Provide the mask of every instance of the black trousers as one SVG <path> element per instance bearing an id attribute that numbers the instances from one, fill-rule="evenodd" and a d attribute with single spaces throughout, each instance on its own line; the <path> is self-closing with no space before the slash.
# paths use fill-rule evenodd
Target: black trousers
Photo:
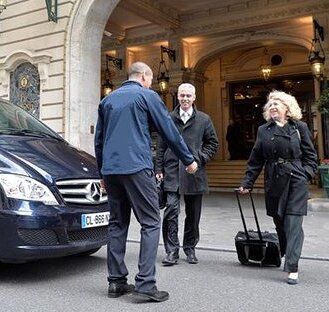
<path id="1" fill-rule="evenodd" d="M 285 255 L 285 259 L 284 270 L 288 272 L 298 272 L 298 265 L 302 250 L 303 243 L 304 239 L 304 234 L 302 226 L 303 222 L 303 216 L 297 215 L 284 215 L 283 217 L 275 216 L 273 219 L 275 225 L 279 240 L 281 253 L 282 256 Z"/>
<path id="2" fill-rule="evenodd" d="M 173 252 L 178 255 L 180 246 L 178 235 L 178 219 L 180 211 L 180 195 L 175 192 L 167 192 L 166 194 L 167 198 L 166 207 L 164 210 L 163 214 L 162 231 L 163 239 L 165 250 L 167 254 Z"/>
<path id="3" fill-rule="evenodd" d="M 135 174 L 127 175 L 112 175 L 104 176 L 105 183 L 109 201 L 110 211 L 109 234 L 109 242 L 107 248 L 108 255 L 107 259 L 108 267 L 108 282 L 124 283 L 127 281 L 128 271 L 124 261 L 126 250 L 126 243 L 132 209 L 135 216 L 141 227 L 140 251 L 139 255 L 138 266 L 139 270 L 135 277 L 135 289 L 143 291 L 149 291 L 155 286 L 156 282 L 155 276 L 156 270 L 156 261 L 160 232 L 160 213 L 157 195 L 155 178 L 153 170 L 145 169 Z"/>
<path id="4" fill-rule="evenodd" d="M 199 241 L 199 224 L 201 216 L 202 200 L 202 194 L 195 195 L 184 195 L 185 209 L 185 215 L 183 243 L 183 249 L 186 255 L 194 251 L 196 246 Z M 178 219 L 180 211 L 180 194 L 177 192 L 167 192 L 167 205 L 164 211 L 162 227 L 163 240 L 166 253 L 175 252 L 178 254 L 180 245 L 178 235 Z"/>

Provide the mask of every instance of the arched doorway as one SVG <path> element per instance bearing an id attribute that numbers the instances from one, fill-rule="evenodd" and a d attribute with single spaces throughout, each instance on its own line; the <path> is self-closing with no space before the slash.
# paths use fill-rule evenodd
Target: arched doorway
<path id="1" fill-rule="evenodd" d="M 181 35 L 163 31 L 150 35 L 139 36 L 134 32 L 135 37 L 125 41 L 122 46 L 118 41 L 113 47 L 123 54 L 132 46 L 136 49 L 136 53 L 148 60 L 157 63 L 159 50 L 158 49 L 162 39 L 180 49 L 178 53 L 181 63 L 176 64 L 172 72 L 176 73 L 175 82 L 179 82 L 189 76 L 189 81 L 197 84 L 198 97 L 201 101 L 199 106 L 216 119 L 215 124 L 223 147 L 220 152 L 220 159 L 226 159 L 227 149 L 225 141 L 225 134 L 231 112 L 230 84 L 241 81 L 248 81 L 257 77 L 261 51 L 263 51 L 263 44 L 271 40 L 271 49 L 279 49 L 290 46 L 291 55 L 300 55 L 304 60 L 294 67 L 294 73 L 307 73 L 311 71 L 307 62 L 308 41 L 297 35 L 285 35 L 280 24 L 272 25 L 277 33 L 275 38 L 270 37 L 272 33 L 259 31 L 257 27 L 246 33 L 244 29 L 223 33 L 219 31 L 217 35 L 211 35 L 204 44 L 197 46 L 199 48 L 193 51 L 194 39 Z M 97 105 L 100 98 L 100 87 L 101 47 L 102 37 L 105 26 L 111 19 L 111 15 L 115 8 L 122 4 L 118 1 L 95 0 L 91 1 L 81 0 L 77 4 L 71 18 L 67 39 L 67 54 L 66 71 L 67 87 L 65 111 L 65 120 L 66 138 L 76 145 L 88 151 L 93 153 L 93 130 L 96 120 Z M 282 76 L 292 73 L 287 65 L 281 72 Z M 125 57 L 127 64 L 132 58 L 128 51 Z M 304 23 L 306 29 L 311 22 L 307 19 Z M 299 20 L 290 20 L 299 27 Z M 287 53 L 286 60 L 290 57 Z M 230 60 L 225 60 L 226 55 Z"/>
<path id="2" fill-rule="evenodd" d="M 204 75 L 205 79 L 203 94 L 204 98 L 202 106 L 206 112 L 210 113 L 215 124 L 221 143 L 221 149 L 217 158 L 208 164 L 209 184 L 213 187 L 233 187 L 239 184 L 243 176 L 250 151 L 255 141 L 258 126 L 266 121 L 262 118 L 262 109 L 266 101 L 267 94 L 273 89 L 283 90 L 293 94 L 297 99 L 303 111 L 304 119 L 308 123 L 315 139 L 316 135 L 316 108 L 314 102 L 314 81 L 309 69 L 307 61 L 308 51 L 305 46 L 304 41 L 300 41 L 298 45 L 294 42 L 285 41 L 281 40 L 273 43 L 272 54 L 282 53 L 284 61 L 281 66 L 273 67 L 273 74 L 270 80 L 266 82 L 260 78 L 259 68 L 262 53 L 261 42 L 257 41 L 248 43 L 243 42 L 239 44 L 235 43 L 231 46 L 216 47 L 217 49 L 205 51 L 195 69 Z M 243 155 L 239 156 L 239 160 L 229 161 L 228 143 L 225 139 L 229 120 L 235 117 L 239 117 L 243 127 L 241 131 L 245 136 L 240 145 L 243 145 Z M 256 187 L 261 187 L 264 182 L 260 180 L 256 183 Z"/>

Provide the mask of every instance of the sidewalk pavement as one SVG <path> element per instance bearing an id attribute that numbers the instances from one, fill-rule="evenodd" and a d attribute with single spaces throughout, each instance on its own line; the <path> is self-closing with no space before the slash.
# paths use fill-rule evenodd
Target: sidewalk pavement
<path id="1" fill-rule="evenodd" d="M 235 252 L 234 238 L 237 232 L 243 228 L 237 201 L 233 190 L 224 192 L 211 192 L 204 196 L 202 212 L 200 224 L 200 240 L 196 249 L 216 250 L 226 252 Z M 302 254 L 302 258 L 309 259 L 329 261 L 329 199 L 325 198 L 324 190 L 320 189 L 311 191 L 309 203 L 309 209 L 308 214 L 304 219 L 304 230 L 305 236 Z M 260 226 L 262 231 L 276 232 L 272 220 L 272 218 L 266 215 L 264 203 L 264 195 L 261 192 L 253 194 L 254 201 L 257 211 Z M 256 229 L 249 198 L 249 196 L 242 196 L 241 201 L 242 205 L 245 209 L 245 216 L 248 229 Z M 131 225 L 127 240 L 134 241 L 139 241 L 140 237 L 140 229 L 136 219 L 132 215 Z M 182 242 L 185 215 L 184 210 L 184 204 L 181 202 L 181 212 L 179 222 L 179 237 Z M 165 256 L 165 252 L 163 248 L 162 237 L 160 240 L 159 256 Z M 183 258 L 183 253 L 181 250 L 181 255 Z"/>

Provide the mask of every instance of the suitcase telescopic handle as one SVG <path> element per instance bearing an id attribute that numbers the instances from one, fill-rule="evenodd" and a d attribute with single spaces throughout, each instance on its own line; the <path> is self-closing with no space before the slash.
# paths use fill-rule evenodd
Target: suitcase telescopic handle
<path id="1" fill-rule="evenodd" d="M 240 200 L 239 193 L 240 195 L 239 189 L 235 189 L 235 192 L 238 204 L 241 217 L 247 240 L 249 241 L 250 239 L 248 232 L 245 219 L 243 212 L 242 207 Z M 260 241 L 262 242 L 263 240 L 259 224 L 257 215 L 253 198 L 251 190 L 248 191 L 252 207 L 254 217 Z"/>

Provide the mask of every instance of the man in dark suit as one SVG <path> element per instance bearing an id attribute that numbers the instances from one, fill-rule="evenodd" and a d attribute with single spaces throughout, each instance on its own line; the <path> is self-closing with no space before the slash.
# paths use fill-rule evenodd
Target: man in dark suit
<path id="1" fill-rule="evenodd" d="M 171 114 L 173 120 L 188 146 L 198 164 L 198 171 L 193 175 L 187 175 L 182 163 L 173 152 L 166 142 L 160 138 L 158 139 L 156 160 L 156 175 L 157 179 L 164 179 L 164 187 L 167 197 L 167 204 L 164 211 L 162 228 L 165 250 L 167 255 L 162 262 L 165 265 L 172 265 L 178 262 L 179 257 L 178 218 L 180 210 L 180 195 L 184 196 L 186 218 L 184 228 L 183 249 L 187 257 L 187 262 L 191 264 L 197 264 L 198 260 L 195 253 L 195 248 L 199 240 L 199 223 L 201 215 L 202 199 L 203 194 L 208 191 L 208 185 L 205 164 L 213 157 L 217 150 L 219 144 L 215 129 L 209 116 L 202 112 L 197 110 L 194 103 L 196 97 L 195 92 L 195 88 L 192 84 L 184 83 L 178 87 L 178 98 L 179 104 Z"/>

